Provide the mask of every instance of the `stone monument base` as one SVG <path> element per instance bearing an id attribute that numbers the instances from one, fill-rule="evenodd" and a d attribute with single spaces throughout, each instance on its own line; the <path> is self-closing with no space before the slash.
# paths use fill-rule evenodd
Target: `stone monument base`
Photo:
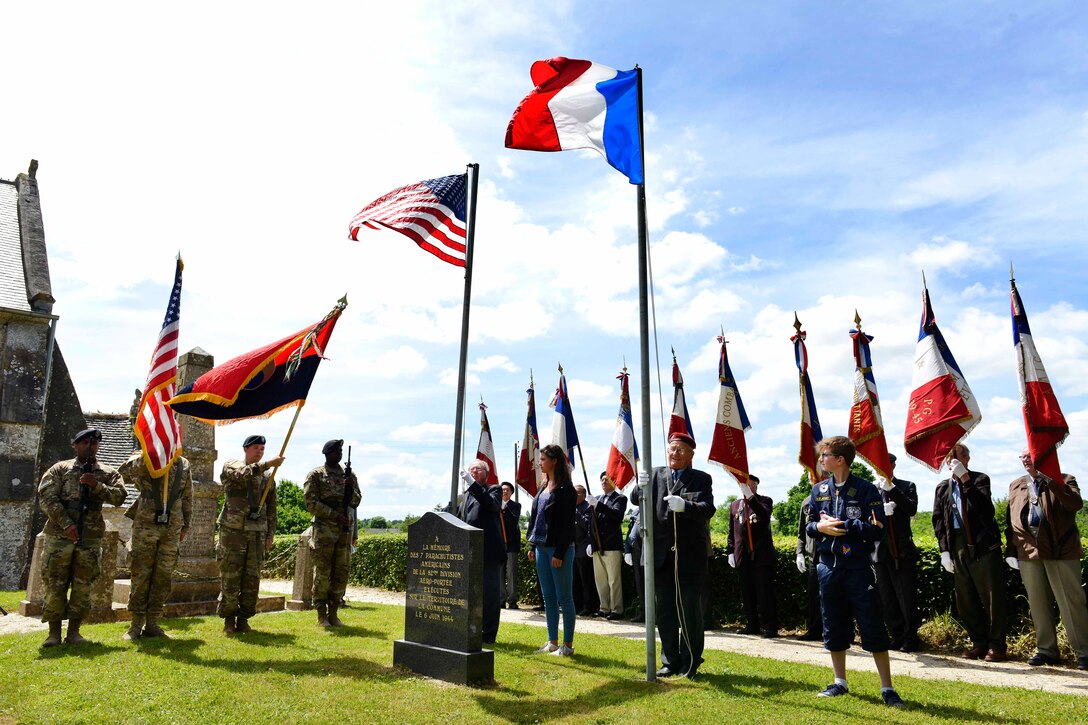
<path id="1" fill-rule="evenodd" d="M 494 651 L 485 649 L 475 652 L 465 652 L 442 648 L 405 640 L 394 640 L 393 665 L 404 667 L 422 675 L 454 683 L 467 685 L 488 684 L 494 681 Z"/>

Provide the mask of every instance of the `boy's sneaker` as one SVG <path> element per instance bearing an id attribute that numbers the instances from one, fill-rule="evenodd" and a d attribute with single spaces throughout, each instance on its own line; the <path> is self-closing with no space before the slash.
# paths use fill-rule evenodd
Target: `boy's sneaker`
<path id="1" fill-rule="evenodd" d="M 534 654 L 547 654 L 556 652 L 559 648 L 559 646 L 550 642 L 546 642 L 543 646 L 536 650 L 535 650 Z"/>
<path id="2" fill-rule="evenodd" d="M 848 688 L 837 683 L 833 683 L 817 695 L 819 697 L 835 697 L 847 694 L 848 692 Z"/>
<path id="3" fill-rule="evenodd" d="M 898 708 L 902 708 L 906 707 L 904 702 L 894 689 L 891 689 L 882 691 L 882 697 L 885 705 Z"/>
<path id="4" fill-rule="evenodd" d="M 574 652 L 573 648 L 569 647 L 565 645 L 561 645 L 549 654 L 553 656 L 568 657 L 573 656 Z"/>

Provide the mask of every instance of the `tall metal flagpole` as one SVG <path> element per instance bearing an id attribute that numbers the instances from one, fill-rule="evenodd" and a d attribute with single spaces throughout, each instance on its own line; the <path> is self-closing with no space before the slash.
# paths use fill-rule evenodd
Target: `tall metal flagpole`
<path id="1" fill-rule="evenodd" d="M 456 510 L 461 453 L 461 442 L 462 438 L 468 339 L 475 224 L 478 174 L 479 164 L 471 163 L 466 166 L 469 185 L 469 192 L 466 203 L 466 250 L 465 283 L 458 376 L 456 412 L 451 479 L 451 492 L 448 511 L 452 512 Z"/>
<path id="2" fill-rule="evenodd" d="M 648 275 L 648 261 L 649 257 L 645 185 L 645 167 L 642 78 L 642 69 L 636 64 L 638 104 L 638 120 L 643 184 L 637 186 L 639 305 L 641 385 L 641 421 L 643 433 L 642 467 L 652 474 L 652 455 L 649 343 Z M 640 494 L 640 509 L 642 528 L 644 534 L 643 547 L 645 562 L 644 582 L 645 586 L 644 601 L 646 636 L 646 680 L 650 682 L 656 681 L 656 631 L 654 523 L 655 504 L 652 499 L 653 485 L 651 480 L 650 486 Z"/>

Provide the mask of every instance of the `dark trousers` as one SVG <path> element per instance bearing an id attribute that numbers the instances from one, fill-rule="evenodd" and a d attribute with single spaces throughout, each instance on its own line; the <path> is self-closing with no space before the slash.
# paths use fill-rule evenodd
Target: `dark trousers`
<path id="1" fill-rule="evenodd" d="M 974 645 L 1004 652 L 1006 648 L 1007 621 L 1005 565 L 999 549 L 983 553 L 977 558 L 971 557 L 962 536 L 954 536 L 951 555 L 955 566 L 954 581 L 956 609 L 960 620 Z"/>
<path id="2" fill-rule="evenodd" d="M 507 552 L 507 559 L 504 566 L 504 584 L 502 594 L 502 598 L 506 603 L 516 605 L 518 597 L 517 578 L 518 558 L 521 551 Z"/>
<path id="3" fill-rule="evenodd" d="M 920 625 L 916 601 L 917 589 L 916 561 L 912 558 L 900 559 L 898 569 L 890 556 L 878 562 L 875 567 L 885 621 L 893 645 L 918 646 L 918 629 Z"/>
<path id="4" fill-rule="evenodd" d="M 740 562 L 737 568 L 740 575 L 741 587 L 747 627 L 759 631 L 777 633 L 778 623 L 775 599 L 773 565 L 759 565 L 752 562 Z"/>
<path id="5" fill-rule="evenodd" d="M 588 557 L 575 558 L 574 567 L 574 591 L 575 607 L 578 612 L 596 613 L 600 607 L 597 592 L 592 558 Z"/>
<path id="6" fill-rule="evenodd" d="M 703 612 L 701 598 L 705 575 L 679 575 L 679 589 L 671 566 L 657 568 L 655 572 L 655 592 L 658 635 L 661 641 L 661 662 L 664 667 L 681 674 L 694 673 L 703 661 L 702 656 L 704 641 Z"/>
<path id="7" fill-rule="evenodd" d="M 502 598 L 501 587 L 503 562 L 491 562 L 485 561 L 483 567 L 483 605 L 482 628 L 482 639 L 484 643 L 491 643 L 495 642 L 499 626 Z"/>
<path id="8" fill-rule="evenodd" d="M 645 574 L 643 566 L 640 562 L 640 555 L 633 555 L 633 569 L 635 584 L 635 588 L 638 599 L 638 603 L 635 612 L 636 618 L 644 618 L 646 597 L 645 586 Z"/>
<path id="9" fill-rule="evenodd" d="M 807 610 L 806 622 L 807 626 L 807 634 L 821 634 L 823 626 L 820 600 L 818 575 L 816 562 L 810 557 L 806 573 L 806 588 Z"/>

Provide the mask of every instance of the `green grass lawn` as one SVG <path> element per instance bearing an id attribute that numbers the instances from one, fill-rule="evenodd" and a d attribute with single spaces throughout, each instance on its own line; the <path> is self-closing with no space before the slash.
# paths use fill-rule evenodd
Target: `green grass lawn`
<path id="1" fill-rule="evenodd" d="M 40 650 L 41 633 L 0 637 L 0 659 L 6 672 L 0 694 L 0 722 L 200 722 L 284 723 L 289 722 L 573 722 L 680 723 L 722 721 L 795 723 L 855 720 L 1019 722 L 1062 722 L 1083 721 L 1088 710 L 1088 698 L 902 678 L 896 684 L 911 709 L 901 713 L 881 705 L 876 675 L 851 674 L 851 694 L 831 701 L 814 697 L 830 680 L 830 669 L 710 651 L 698 681 L 644 682 L 645 647 L 640 641 L 589 635 L 576 636 L 576 657 L 568 659 L 531 654 L 545 639 L 541 628 L 503 624 L 495 660 L 496 685 L 484 688 L 459 687 L 392 668 L 393 639 L 402 636 L 404 608 L 358 603 L 340 614 L 348 627 L 327 632 L 317 629 L 313 612 L 260 615 L 251 622 L 260 632 L 228 640 L 221 634 L 221 621 L 212 617 L 166 621 L 173 640 L 121 641 L 125 623 L 86 626 L 83 633 L 97 643 Z"/>

